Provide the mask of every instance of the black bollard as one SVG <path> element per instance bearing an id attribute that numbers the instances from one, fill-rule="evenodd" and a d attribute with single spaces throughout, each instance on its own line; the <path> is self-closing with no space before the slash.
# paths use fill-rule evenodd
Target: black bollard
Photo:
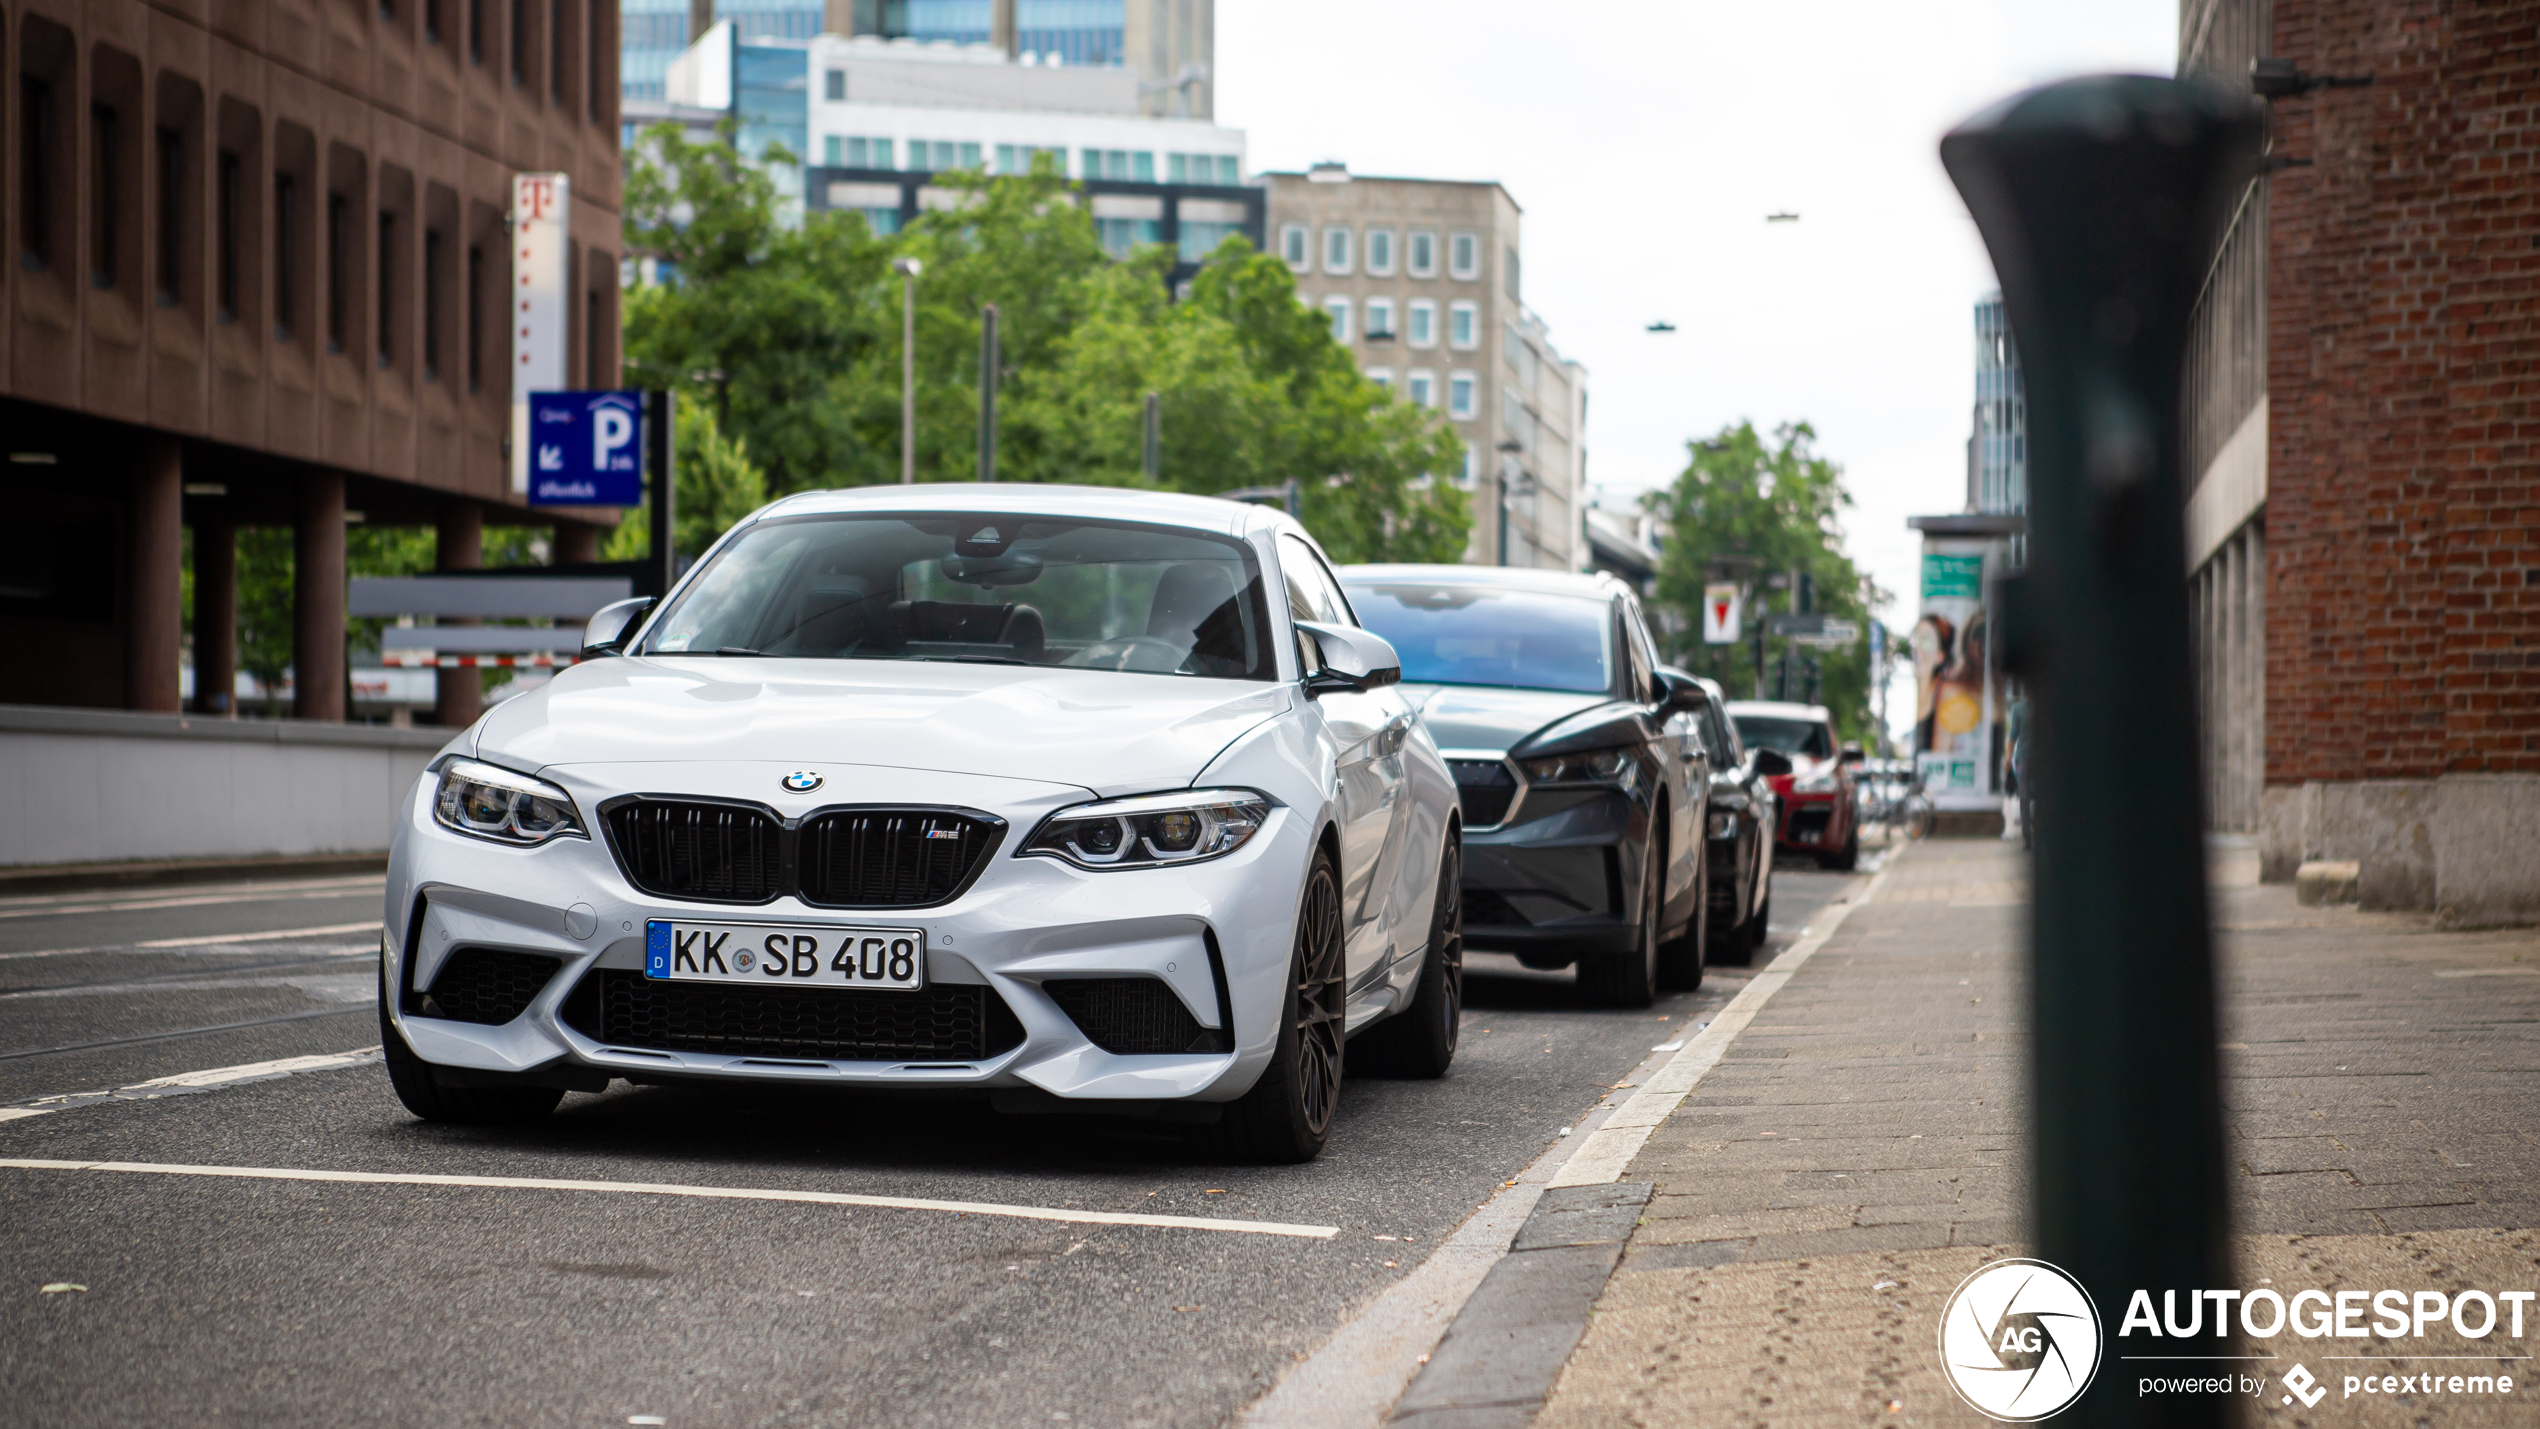
<path id="1" fill-rule="evenodd" d="M 2036 751 L 2028 763 L 2037 794 L 2031 943 L 2034 1226 L 2039 1256 L 2071 1272 L 2093 1296 L 2105 1327 L 2108 1361 L 2070 1423 L 2218 1425 L 2234 1418 L 2232 1396 L 2134 1396 L 2117 1354 L 2227 1354 L 2206 1317 L 2203 1340 L 2114 1338 L 2132 1292 L 2176 1290 L 2182 1321 L 2194 1290 L 2232 1287 L 2215 1007 L 2183 532 L 2181 385 L 2190 320 L 2225 214 L 2256 170 L 2263 126 L 2251 99 L 2200 82 L 2108 75 L 2047 85 L 1988 109 L 1943 138 L 1941 156 L 1991 251 L 2024 368 L 2029 416 L 2029 572 L 2004 597 L 2004 656 L 2029 683 Z"/>

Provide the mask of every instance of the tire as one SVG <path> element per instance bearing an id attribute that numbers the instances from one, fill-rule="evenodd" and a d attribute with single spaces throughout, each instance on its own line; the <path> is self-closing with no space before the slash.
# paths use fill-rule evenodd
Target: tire
<path id="1" fill-rule="evenodd" d="M 1580 958 L 1576 981 L 1585 999 L 1593 1006 L 1616 1008 L 1647 1008 L 1657 996 L 1664 852 L 1663 843 L 1654 840 L 1645 856 L 1640 925 L 1633 953 Z"/>
<path id="2" fill-rule="evenodd" d="M 1769 921 L 1771 901 L 1771 892 L 1768 886 L 1762 903 L 1757 908 L 1747 924 L 1743 939 L 1746 950 L 1746 961 L 1751 966 L 1757 955 L 1764 949 L 1769 937 Z"/>
<path id="3" fill-rule="evenodd" d="M 1250 1163 L 1291 1164 L 1312 1160 L 1324 1148 L 1337 1108 L 1343 1071 L 1346 971 L 1337 876 L 1329 854 L 1317 851 L 1301 897 L 1286 996 L 1281 1001 L 1279 1030 L 1273 1057 L 1252 1089 L 1229 1105 L 1216 1131 L 1225 1153 Z"/>
<path id="4" fill-rule="evenodd" d="M 1859 832 L 1857 822 L 1850 833 L 1844 846 L 1836 853 L 1819 855 L 1819 867 L 1831 871 L 1851 872 L 1857 868 L 1860 849 Z"/>
<path id="5" fill-rule="evenodd" d="M 1661 946 L 1657 971 L 1657 986 L 1666 991 L 1690 991 L 1698 988 L 1704 979 L 1709 953 L 1709 871 L 1707 852 L 1699 861 L 1693 902 L 1697 912 L 1677 939 Z"/>
<path id="6" fill-rule="evenodd" d="M 432 1067 L 413 1052 L 389 1016 L 383 987 L 380 1015 L 383 1055 L 394 1091 L 407 1110 L 422 1120 L 452 1125 L 509 1126 L 533 1124 L 546 1118 L 563 1098 L 564 1090 L 550 1087 L 452 1087 L 443 1084 Z"/>
<path id="7" fill-rule="evenodd" d="M 1452 841 L 1441 861 L 1439 892 L 1429 932 L 1428 952 L 1409 1006 L 1361 1036 L 1351 1047 L 1350 1058 L 1361 1069 L 1395 1077 L 1433 1079 L 1444 1075 L 1451 1065 L 1460 1035 L 1462 973 L 1460 847 Z"/>

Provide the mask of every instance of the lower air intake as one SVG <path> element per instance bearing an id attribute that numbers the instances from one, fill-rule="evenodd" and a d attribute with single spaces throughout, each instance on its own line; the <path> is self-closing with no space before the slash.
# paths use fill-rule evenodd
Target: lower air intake
<path id="1" fill-rule="evenodd" d="M 412 1015 L 485 1025 L 505 1025 L 520 1015 L 553 977 L 560 965 L 555 958 L 520 952 L 464 946 L 450 953 L 426 992 L 409 996 L 405 1012 Z"/>
<path id="2" fill-rule="evenodd" d="M 1505 764 L 1497 761 L 1455 760 L 1450 762 L 1468 826 L 1487 827 L 1503 822 L 1516 794 L 1516 779 Z"/>
<path id="3" fill-rule="evenodd" d="M 1006 1004 L 988 986 L 940 985 L 913 992 L 786 988 L 654 980 L 637 971 L 604 970 L 593 974 L 598 995 L 586 999 L 579 990 L 569 1018 L 580 1030 L 606 1044 L 651 1050 L 816 1060 L 903 1060 L 973 1061 L 1001 1054 L 1023 1041 L 1022 1027 Z"/>
<path id="4" fill-rule="evenodd" d="M 1106 979 L 1070 979 L 1045 981 L 1042 988 L 1098 1048 L 1118 1055 L 1219 1053 L 1228 1049 L 1228 1040 L 1222 1030 L 1203 1028 L 1179 997 L 1161 980 L 1150 977 Z"/>

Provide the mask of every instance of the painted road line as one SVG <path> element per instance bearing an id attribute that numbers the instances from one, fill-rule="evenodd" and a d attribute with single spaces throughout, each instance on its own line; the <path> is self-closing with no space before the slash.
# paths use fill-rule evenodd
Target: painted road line
<path id="1" fill-rule="evenodd" d="M 119 901 L 81 903 L 66 901 L 38 906 L 18 900 L 0 904 L 0 919 L 73 916 L 82 914 L 142 911 L 255 902 L 345 899 L 367 895 L 384 886 L 382 880 L 372 879 L 365 884 L 355 883 L 333 888 L 239 892 L 214 896 L 129 898 Z"/>
<path id="2" fill-rule="evenodd" d="M 379 930 L 382 925 L 375 920 L 360 922 L 285 930 L 173 938 L 141 942 L 130 946 L 142 949 L 153 949 L 230 944 L 270 940 L 281 940 Z"/>
<path id="3" fill-rule="evenodd" d="M 102 979 L 0 991 L 0 1000 L 83 992 L 153 991 L 187 987 L 192 982 L 231 979 L 249 973 L 291 968 L 317 967 L 348 957 L 377 957 L 378 949 L 361 946 L 343 950 L 315 950 L 310 954 L 274 961 L 210 968 L 197 967 L 120 979 Z"/>
<path id="4" fill-rule="evenodd" d="M 226 1087 L 283 1078 L 305 1073 L 374 1064 L 381 1060 L 381 1048 L 374 1046 L 347 1052 L 280 1059 L 172 1075 L 106 1090 L 43 1096 L 0 1109 L 0 1121 L 35 1116 L 109 1100 L 145 1100 L 168 1096 L 197 1094 Z"/>
<path id="5" fill-rule="evenodd" d="M 250 1020 L 119 1038 L 113 1038 L 51 1047 L 0 1052 L 0 1061 L 167 1040 L 354 1013 L 370 1013 L 375 1011 L 375 1003 L 366 1002 L 362 1005 L 300 1012 Z"/>
<path id="6" fill-rule="evenodd" d="M 1851 911 L 1876 898 L 1893 864 L 1885 864 L 1857 897 L 1829 905 L 1813 918 L 1807 934 L 1752 979 L 1747 986 L 1598 1129 L 1583 1139 L 1549 1184 L 1554 1187 L 1617 1183 L 1655 1130 L 1690 1095 L 1705 1074 L 1720 1062 L 1729 1046 L 1773 996 L 1840 927 Z"/>
<path id="7" fill-rule="evenodd" d="M 2434 977 L 2447 979 L 2458 978 L 2503 976 L 2540 976 L 2540 967 L 2497 967 L 2492 968 L 2445 970 L 2435 972 Z"/>
<path id="8" fill-rule="evenodd" d="M 0 1158 L 0 1169 L 77 1171 L 373 1185 L 490 1188 L 760 1201 L 924 1211 L 1084 1224 L 1115 1225 L 1255 1234 L 1328 1240 L 1338 1233 L 1338 1227 L 1237 1220 L 813 1191 L 650 1183 L 438 1174 L 401 1174 L 286 1168 Z"/>

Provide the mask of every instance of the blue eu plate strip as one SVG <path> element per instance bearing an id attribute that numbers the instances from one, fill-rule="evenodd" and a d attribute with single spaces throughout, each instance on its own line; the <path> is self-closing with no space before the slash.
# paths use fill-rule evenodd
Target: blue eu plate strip
<path id="1" fill-rule="evenodd" d="M 648 920 L 646 927 L 647 964 L 646 969 L 648 977 L 662 978 L 670 975 L 673 944 L 671 923 L 665 920 Z"/>

